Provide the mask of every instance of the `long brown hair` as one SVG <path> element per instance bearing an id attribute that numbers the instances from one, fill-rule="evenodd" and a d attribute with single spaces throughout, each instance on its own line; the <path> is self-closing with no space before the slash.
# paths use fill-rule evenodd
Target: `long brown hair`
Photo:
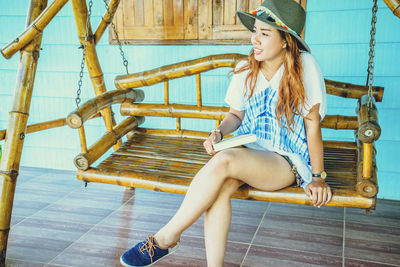
<path id="1" fill-rule="evenodd" d="M 294 122 L 294 115 L 302 115 L 299 111 L 302 106 L 304 106 L 305 100 L 305 90 L 302 79 L 303 70 L 300 53 L 296 39 L 286 32 L 280 31 L 279 32 L 283 40 L 287 43 L 284 55 L 284 70 L 279 87 L 279 94 L 276 109 L 276 113 L 279 125 L 288 129 L 293 132 L 292 126 Z M 255 60 L 253 49 L 247 59 L 247 64 L 234 71 L 234 73 L 238 73 L 249 70 L 245 80 L 246 93 L 250 90 L 249 98 L 253 95 L 261 65 L 261 62 Z M 286 117 L 287 125 L 282 125 L 281 121 L 282 121 L 284 115 Z"/>

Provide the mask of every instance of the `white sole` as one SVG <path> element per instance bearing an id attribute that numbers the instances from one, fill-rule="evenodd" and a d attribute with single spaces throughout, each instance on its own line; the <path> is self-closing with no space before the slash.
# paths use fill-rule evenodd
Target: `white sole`
<path id="1" fill-rule="evenodd" d="M 180 242 L 178 242 L 173 248 L 169 249 L 169 253 L 165 256 L 155 261 L 148 265 L 142 266 L 145 267 L 151 266 L 155 264 L 159 261 L 172 254 L 179 248 Z M 121 255 L 120 260 L 120 262 L 123 266 L 128 267 L 137 267 L 139 266 L 130 265 L 123 262 L 122 257 Z"/>

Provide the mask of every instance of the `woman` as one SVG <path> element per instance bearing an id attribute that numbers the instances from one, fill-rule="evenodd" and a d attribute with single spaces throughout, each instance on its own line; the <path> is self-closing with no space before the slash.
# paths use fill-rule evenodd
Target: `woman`
<path id="1" fill-rule="evenodd" d="M 231 219 L 231 208 L 230 197 L 244 183 L 261 190 L 270 191 L 281 189 L 296 183 L 303 187 L 315 206 L 319 207 L 329 202 L 332 196 L 330 188 L 324 181 L 323 150 L 320 123 L 326 111 L 326 97 L 324 83 L 320 70 L 306 43 L 301 39 L 300 34 L 304 28 L 305 13 L 302 7 L 293 0 L 266 0 L 259 8 L 251 13 L 237 12 L 240 20 L 252 33 L 251 41 L 253 48 L 247 60 L 239 63 L 236 68 L 225 100 L 230 106 L 230 110 L 218 128 L 212 131 L 203 145 L 208 153 L 214 156 L 195 176 L 179 209 L 170 221 L 154 235 L 139 243 L 121 256 L 121 263 L 125 266 L 149 266 L 178 249 L 181 234 L 206 211 L 204 226 L 207 260 L 208 266 L 223 266 L 224 259 Z M 257 135 L 257 142 L 246 147 L 233 148 L 215 153 L 212 145 L 222 140 L 223 136 L 237 130 L 239 134 L 253 133 Z"/>

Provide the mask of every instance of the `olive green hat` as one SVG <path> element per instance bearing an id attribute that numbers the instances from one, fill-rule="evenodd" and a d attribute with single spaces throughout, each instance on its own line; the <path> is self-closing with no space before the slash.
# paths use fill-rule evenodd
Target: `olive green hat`
<path id="1" fill-rule="evenodd" d="M 302 6 L 293 0 L 265 0 L 260 7 L 250 13 L 239 11 L 236 12 L 240 20 L 245 27 L 251 31 L 253 31 L 254 24 L 256 19 L 268 24 L 282 31 L 287 32 L 297 39 L 300 49 L 310 52 L 310 49 L 300 35 L 304 27 L 306 14 Z"/>

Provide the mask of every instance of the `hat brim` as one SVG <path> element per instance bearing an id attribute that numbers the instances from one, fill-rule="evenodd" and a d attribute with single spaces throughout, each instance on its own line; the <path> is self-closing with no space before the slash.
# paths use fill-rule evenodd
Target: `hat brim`
<path id="1" fill-rule="evenodd" d="M 260 20 L 258 16 L 246 12 L 238 11 L 236 12 L 241 22 L 249 31 L 253 31 L 255 20 L 255 19 L 259 19 L 259 20 L 272 26 L 277 29 L 288 33 L 295 37 L 298 42 L 300 50 L 304 50 L 311 53 L 311 51 L 309 47 L 306 43 L 301 37 L 296 34 L 294 34 L 288 30 L 284 29 L 284 28 L 277 25 L 273 22 L 266 20 Z"/>

